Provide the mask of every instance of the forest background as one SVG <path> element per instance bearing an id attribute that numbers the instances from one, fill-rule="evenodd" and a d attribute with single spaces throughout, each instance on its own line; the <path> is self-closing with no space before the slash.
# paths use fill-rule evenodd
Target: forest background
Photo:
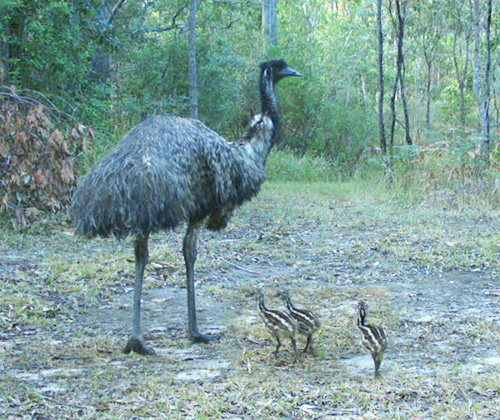
<path id="1" fill-rule="evenodd" d="M 237 139 L 251 116 L 260 110 L 257 87 L 258 63 L 271 58 L 283 58 L 304 77 L 278 87 L 284 123 L 282 139 L 268 166 L 268 179 L 327 180 L 351 177 L 380 179 L 381 183 L 444 200 L 496 203 L 500 200 L 498 123 L 500 116 L 499 17 L 490 0 L 323 0 L 289 1 L 159 0 L 155 1 L 99 0 L 0 0 L 0 187 L 2 212 L 23 224 L 40 210 L 65 208 L 77 179 L 132 127 L 150 115 L 170 113 L 197 117 L 228 140 Z"/>

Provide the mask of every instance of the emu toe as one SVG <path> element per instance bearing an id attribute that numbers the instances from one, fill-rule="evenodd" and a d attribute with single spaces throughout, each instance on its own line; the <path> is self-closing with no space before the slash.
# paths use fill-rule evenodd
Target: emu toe
<path id="1" fill-rule="evenodd" d="M 195 343 L 207 343 L 211 342 L 218 341 L 220 340 L 220 336 L 214 335 L 207 335 L 197 332 L 193 333 L 189 333 L 189 337 L 192 342 Z"/>
<path id="2" fill-rule="evenodd" d="M 123 353 L 128 354 L 132 351 L 141 355 L 155 355 L 156 353 L 154 349 L 150 347 L 146 347 L 143 341 L 140 340 L 136 338 L 130 338 L 125 347 L 123 350 Z"/>

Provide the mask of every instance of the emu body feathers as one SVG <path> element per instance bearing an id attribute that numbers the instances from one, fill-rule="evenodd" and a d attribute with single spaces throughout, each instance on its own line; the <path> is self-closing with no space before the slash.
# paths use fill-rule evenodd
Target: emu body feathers
<path id="1" fill-rule="evenodd" d="M 255 195 L 263 182 L 265 162 L 271 146 L 270 137 L 274 127 L 270 119 L 259 114 L 253 118 L 241 142 L 230 143 L 198 121 L 174 116 L 154 116 L 131 129 L 113 151 L 102 159 L 80 183 L 73 200 L 72 215 L 76 222 L 76 234 L 87 237 L 115 235 L 119 237 L 143 235 L 147 233 L 176 227 L 181 222 L 199 222 L 208 216 L 208 228 L 216 230 L 224 228 L 234 208 Z"/>

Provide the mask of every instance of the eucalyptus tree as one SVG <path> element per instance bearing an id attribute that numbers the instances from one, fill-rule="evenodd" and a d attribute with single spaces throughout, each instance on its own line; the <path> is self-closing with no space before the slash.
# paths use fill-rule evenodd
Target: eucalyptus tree
<path id="1" fill-rule="evenodd" d="M 486 160 L 489 160 L 490 146 L 490 130 L 489 109 L 491 97 L 490 75 L 491 61 L 491 35 L 492 1 L 488 0 L 483 1 L 479 0 L 470 0 L 470 6 L 473 11 L 474 33 L 474 62 L 473 89 L 479 109 L 482 142 L 483 156 Z M 481 55 L 481 44 L 484 42 L 485 51 Z"/>
<path id="2" fill-rule="evenodd" d="M 406 73 L 405 63 L 404 46 L 406 17 L 408 0 L 391 0 L 390 6 L 394 1 L 395 13 L 394 17 L 391 7 L 391 14 L 393 21 L 397 48 L 396 69 L 396 74 L 390 102 L 391 107 L 390 146 L 393 147 L 396 121 L 396 110 L 395 103 L 398 90 L 398 85 L 403 107 L 405 126 L 404 125 L 406 144 L 411 145 L 412 141 L 410 133 L 410 122 L 405 87 L 405 71 Z"/>
<path id="3" fill-rule="evenodd" d="M 198 95 L 197 76 L 196 53 L 196 17 L 198 5 L 197 4 L 197 0 L 189 0 L 189 11 L 188 28 L 189 36 L 188 45 L 188 62 L 189 82 L 190 114 L 191 118 L 198 119 Z"/>
<path id="4" fill-rule="evenodd" d="M 274 47 L 278 46 L 277 25 L 277 0 L 262 0 L 262 26 L 265 36 L 265 48 L 270 46 Z"/>
<path id="5" fill-rule="evenodd" d="M 384 39 L 382 25 L 382 0 L 377 0 L 377 22 L 378 44 L 378 78 L 379 82 L 378 105 L 378 113 L 379 135 L 380 148 L 382 153 L 386 154 L 387 149 L 385 133 L 384 114 L 384 62 L 383 45 Z"/>

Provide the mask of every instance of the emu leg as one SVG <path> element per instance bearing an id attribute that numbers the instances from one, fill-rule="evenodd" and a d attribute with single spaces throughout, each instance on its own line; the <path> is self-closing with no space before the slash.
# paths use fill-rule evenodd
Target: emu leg
<path id="1" fill-rule="evenodd" d="M 293 347 L 294 355 L 294 365 L 298 360 L 298 354 L 297 350 L 296 341 L 295 337 L 291 337 L 292 349 Z"/>
<path id="2" fill-rule="evenodd" d="M 379 372 L 379 370 L 382 360 L 383 355 L 381 354 L 374 354 L 373 357 L 374 362 L 375 366 L 375 372 L 374 374 L 375 378 L 380 378 L 381 376 Z"/>
<path id="3" fill-rule="evenodd" d="M 315 354 L 313 342 L 312 334 L 308 334 L 305 349 L 304 347 L 303 353 L 309 353 L 313 355 Z"/>
<path id="4" fill-rule="evenodd" d="M 141 299 L 143 278 L 145 267 L 149 258 L 147 245 L 148 239 L 148 235 L 143 236 L 137 236 L 134 241 L 135 261 L 135 278 L 134 297 L 132 331 L 132 335 L 124 349 L 123 352 L 127 354 L 133 351 L 142 355 L 154 355 L 155 353 L 154 349 L 146 347 L 142 334 L 140 324 L 140 319 Z"/>
<path id="5" fill-rule="evenodd" d="M 183 253 L 185 262 L 186 270 L 187 299 L 188 309 L 188 335 L 192 342 L 200 342 L 205 343 L 218 338 L 216 337 L 202 334 L 198 331 L 197 322 L 195 297 L 194 274 L 194 267 L 197 255 L 197 251 L 196 246 L 198 226 L 195 224 L 189 224 L 187 230 L 183 243 Z"/>
<path id="6" fill-rule="evenodd" d="M 275 336 L 277 343 L 277 344 L 276 348 L 274 352 L 274 356 L 277 357 L 278 355 L 279 349 L 281 345 L 280 337 L 279 334 L 276 334 Z"/>

